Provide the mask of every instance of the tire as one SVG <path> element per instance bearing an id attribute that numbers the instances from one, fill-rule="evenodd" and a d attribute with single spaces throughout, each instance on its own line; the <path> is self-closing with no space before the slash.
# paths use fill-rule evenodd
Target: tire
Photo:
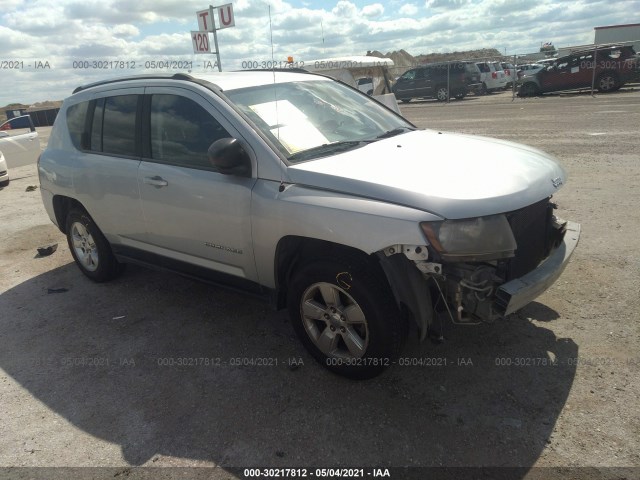
<path id="1" fill-rule="evenodd" d="M 599 92 L 603 93 L 612 91 L 616 90 L 620 88 L 620 83 L 616 74 L 609 72 L 605 72 L 598 77 L 596 83 L 597 88 Z"/>
<path id="2" fill-rule="evenodd" d="M 403 98 L 399 100 L 403 103 L 408 103 L 412 100 L 409 98 Z"/>
<path id="3" fill-rule="evenodd" d="M 519 96 L 522 97 L 535 96 L 539 94 L 538 88 L 536 84 L 531 82 L 529 82 L 524 84 L 520 87 Z"/>
<path id="4" fill-rule="evenodd" d="M 84 210 L 73 209 L 67 214 L 66 225 L 66 231 L 69 248 L 78 267 L 86 276 L 96 282 L 105 282 L 113 279 L 120 275 L 124 270 L 125 265 L 118 262 L 115 257 L 107 240 L 88 214 Z"/>
<path id="5" fill-rule="evenodd" d="M 464 93 L 460 93 L 456 94 L 454 98 L 458 100 L 464 99 L 463 98 L 467 95 Z"/>
<path id="6" fill-rule="evenodd" d="M 446 86 L 438 86 L 436 89 L 436 99 L 439 101 L 447 101 L 449 98 L 449 94 L 448 90 Z"/>
<path id="7" fill-rule="evenodd" d="M 407 337 L 407 322 L 401 315 L 393 298 L 388 285 L 379 273 L 365 262 L 330 258 L 302 265 L 293 275 L 288 296 L 288 309 L 294 330 L 309 353 L 324 367 L 337 374 L 354 379 L 368 379 L 377 376 L 397 357 Z"/>
<path id="8" fill-rule="evenodd" d="M 7 187 L 10 183 L 10 179 L 7 179 L 7 180 L 0 182 L 0 188 L 2 188 Z"/>

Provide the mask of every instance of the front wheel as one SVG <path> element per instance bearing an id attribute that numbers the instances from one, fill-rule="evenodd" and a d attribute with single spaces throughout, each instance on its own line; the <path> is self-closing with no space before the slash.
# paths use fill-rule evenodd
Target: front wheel
<path id="1" fill-rule="evenodd" d="M 76 263 L 82 272 L 88 277 L 97 282 L 104 282 L 112 279 L 120 275 L 124 269 L 124 264 L 120 264 L 116 259 L 107 240 L 88 214 L 84 210 L 74 209 L 69 212 L 66 221 L 66 231 L 69 248 Z"/>
<path id="2" fill-rule="evenodd" d="M 288 297 L 288 309 L 295 332 L 309 353 L 321 364 L 333 372 L 349 378 L 364 379 L 375 377 L 391 364 L 399 353 L 407 335 L 406 325 L 381 274 L 365 262 L 328 259 L 303 265 L 294 275 Z"/>
<path id="3" fill-rule="evenodd" d="M 449 93 L 448 90 L 446 86 L 438 86 L 436 90 L 436 97 L 438 101 L 447 101 L 449 97 Z"/>
<path id="4" fill-rule="evenodd" d="M 539 91 L 535 83 L 529 82 L 524 84 L 520 87 L 519 96 L 524 97 L 533 96 L 538 95 Z"/>

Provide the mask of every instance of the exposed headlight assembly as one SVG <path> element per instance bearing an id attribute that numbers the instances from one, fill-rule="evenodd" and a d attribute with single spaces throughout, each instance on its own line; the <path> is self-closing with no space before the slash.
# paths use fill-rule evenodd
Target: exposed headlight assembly
<path id="1" fill-rule="evenodd" d="M 516 242 L 509 224 L 504 214 L 460 220 L 448 220 L 437 222 L 422 222 L 420 225 L 426 237 L 433 248 L 441 257 L 443 261 L 486 261 L 512 257 L 517 247 Z"/>

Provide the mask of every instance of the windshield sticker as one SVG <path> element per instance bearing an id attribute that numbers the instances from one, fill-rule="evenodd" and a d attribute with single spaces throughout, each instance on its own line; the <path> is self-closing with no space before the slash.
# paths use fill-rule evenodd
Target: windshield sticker
<path id="1" fill-rule="evenodd" d="M 248 107 L 254 112 L 266 123 L 268 124 L 271 132 L 283 145 L 287 150 L 291 154 L 325 144 L 329 143 L 328 139 L 312 124 L 303 112 L 287 100 L 276 101 L 253 105 Z"/>

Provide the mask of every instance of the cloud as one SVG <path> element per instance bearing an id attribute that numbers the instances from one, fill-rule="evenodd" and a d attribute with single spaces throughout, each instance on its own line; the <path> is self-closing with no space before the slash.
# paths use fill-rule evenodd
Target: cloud
<path id="1" fill-rule="evenodd" d="M 467 5 L 471 3 L 471 0 L 426 0 L 425 5 L 426 9 L 436 9 L 453 10 L 458 9 Z"/>
<path id="2" fill-rule="evenodd" d="M 399 12 L 401 15 L 412 16 L 416 15 L 418 11 L 418 7 L 414 4 L 405 4 L 400 7 Z"/>
<path id="3" fill-rule="evenodd" d="M 541 42 L 552 41 L 556 47 L 589 43 L 594 39 L 593 26 L 628 23 L 628 11 L 640 11 L 640 0 L 626 0 L 625 10 L 610 8 L 610 2 L 603 0 L 473 0 L 371 0 L 362 3 L 351 0 L 334 0 L 322 3 L 315 0 L 233 0 L 236 27 L 222 30 L 218 33 L 222 63 L 225 70 L 240 69 L 249 61 L 270 61 L 272 49 L 275 60 L 284 60 L 290 54 L 297 60 L 326 58 L 332 56 L 363 54 L 368 50 L 390 51 L 404 49 L 413 54 L 485 48 L 507 49 L 509 53 L 537 52 Z M 206 8 L 207 2 L 195 0 L 0 0 L 0 40 L 2 59 L 23 60 L 30 65 L 36 60 L 51 62 L 52 68 L 44 72 L 29 70 L 2 72 L 3 84 L 12 87 L 0 89 L 0 106 L 16 101 L 28 102 L 65 98 L 77 85 L 111 76 L 153 72 L 143 70 L 148 61 L 170 60 L 193 61 L 193 72 L 201 71 L 202 61 L 214 59 L 213 55 L 193 55 L 189 30 L 197 30 L 196 11 Z M 136 70 L 100 70 L 73 68 L 74 63 L 90 60 L 117 60 L 136 63 Z"/>
<path id="4" fill-rule="evenodd" d="M 367 5 L 362 8 L 362 14 L 364 17 L 371 18 L 379 17 L 384 13 L 384 9 L 383 5 L 379 3 L 374 3 L 376 4 Z"/>

